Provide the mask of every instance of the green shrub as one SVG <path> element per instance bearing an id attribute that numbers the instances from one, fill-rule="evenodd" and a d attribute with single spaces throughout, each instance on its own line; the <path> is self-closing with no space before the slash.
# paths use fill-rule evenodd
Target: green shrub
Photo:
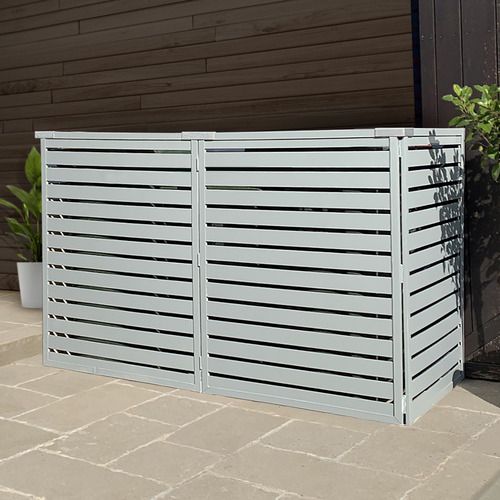
<path id="1" fill-rule="evenodd" d="M 476 150 L 480 153 L 482 166 L 487 170 L 491 171 L 491 175 L 496 182 L 499 178 L 500 174 L 500 87 L 496 85 L 474 85 L 476 96 L 472 87 L 466 86 L 462 87 L 456 84 L 452 87 L 455 94 L 445 95 L 443 99 L 452 103 L 460 113 L 449 122 L 449 126 L 460 127 L 466 127 L 466 142 L 471 145 L 471 149 Z"/>

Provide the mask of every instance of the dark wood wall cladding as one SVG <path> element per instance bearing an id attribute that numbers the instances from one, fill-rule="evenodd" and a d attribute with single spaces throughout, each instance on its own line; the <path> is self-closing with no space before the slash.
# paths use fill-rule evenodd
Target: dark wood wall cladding
<path id="1" fill-rule="evenodd" d="M 421 72 L 420 70 L 423 126 L 446 126 L 455 111 L 449 103 L 442 101 L 442 96 L 451 92 L 453 83 L 472 85 L 478 83 L 500 84 L 500 0 L 419 0 Z M 465 343 L 466 359 L 494 359 L 500 367 L 500 261 L 498 255 L 500 244 L 500 184 L 494 183 L 488 174 L 482 171 L 476 158 L 468 154 L 466 188 L 466 280 Z"/>
<path id="2" fill-rule="evenodd" d="M 2 183 L 23 183 L 22 160 L 34 142 L 33 131 L 42 129 L 144 131 L 283 129 L 412 125 L 414 120 L 410 0 L 193 0 L 189 1 L 167 0 L 2 0 L 0 6 L 0 167 Z M 0 288 L 17 288 L 12 242 L 5 237 L 0 240 Z M 0 222 L 0 234 L 5 233 L 5 225 Z"/>

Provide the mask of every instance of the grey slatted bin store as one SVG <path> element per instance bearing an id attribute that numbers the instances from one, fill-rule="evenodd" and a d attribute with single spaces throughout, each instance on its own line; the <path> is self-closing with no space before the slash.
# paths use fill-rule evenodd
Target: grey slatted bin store
<path id="1" fill-rule="evenodd" d="M 49 365 L 220 394 L 391 422 L 412 423 L 462 379 L 463 183 L 463 132 L 456 129 L 373 129 L 369 130 L 152 134 L 71 132 L 41 132 L 44 173 L 44 362 Z"/>

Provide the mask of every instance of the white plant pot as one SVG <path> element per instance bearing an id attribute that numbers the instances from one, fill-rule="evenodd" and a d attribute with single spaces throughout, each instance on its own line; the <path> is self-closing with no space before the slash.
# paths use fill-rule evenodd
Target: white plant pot
<path id="1" fill-rule="evenodd" d="M 26 308 L 42 308 L 43 295 L 42 290 L 42 262 L 18 262 L 17 267 L 20 292 L 22 306 Z"/>

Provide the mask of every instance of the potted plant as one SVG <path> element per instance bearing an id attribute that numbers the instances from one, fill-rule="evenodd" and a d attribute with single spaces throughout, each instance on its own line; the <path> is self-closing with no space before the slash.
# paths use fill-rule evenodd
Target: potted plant
<path id="1" fill-rule="evenodd" d="M 41 197 L 41 160 L 39 152 L 33 147 L 27 157 L 25 164 L 25 175 L 31 186 L 29 192 L 17 186 L 9 185 L 5 187 L 20 201 L 17 205 L 7 200 L 0 198 L 0 204 L 14 212 L 14 216 L 5 218 L 12 234 L 21 244 L 23 251 L 17 254 L 21 261 L 17 263 L 17 267 L 22 307 L 42 308 L 42 266 L 41 221 L 42 202 Z"/>

